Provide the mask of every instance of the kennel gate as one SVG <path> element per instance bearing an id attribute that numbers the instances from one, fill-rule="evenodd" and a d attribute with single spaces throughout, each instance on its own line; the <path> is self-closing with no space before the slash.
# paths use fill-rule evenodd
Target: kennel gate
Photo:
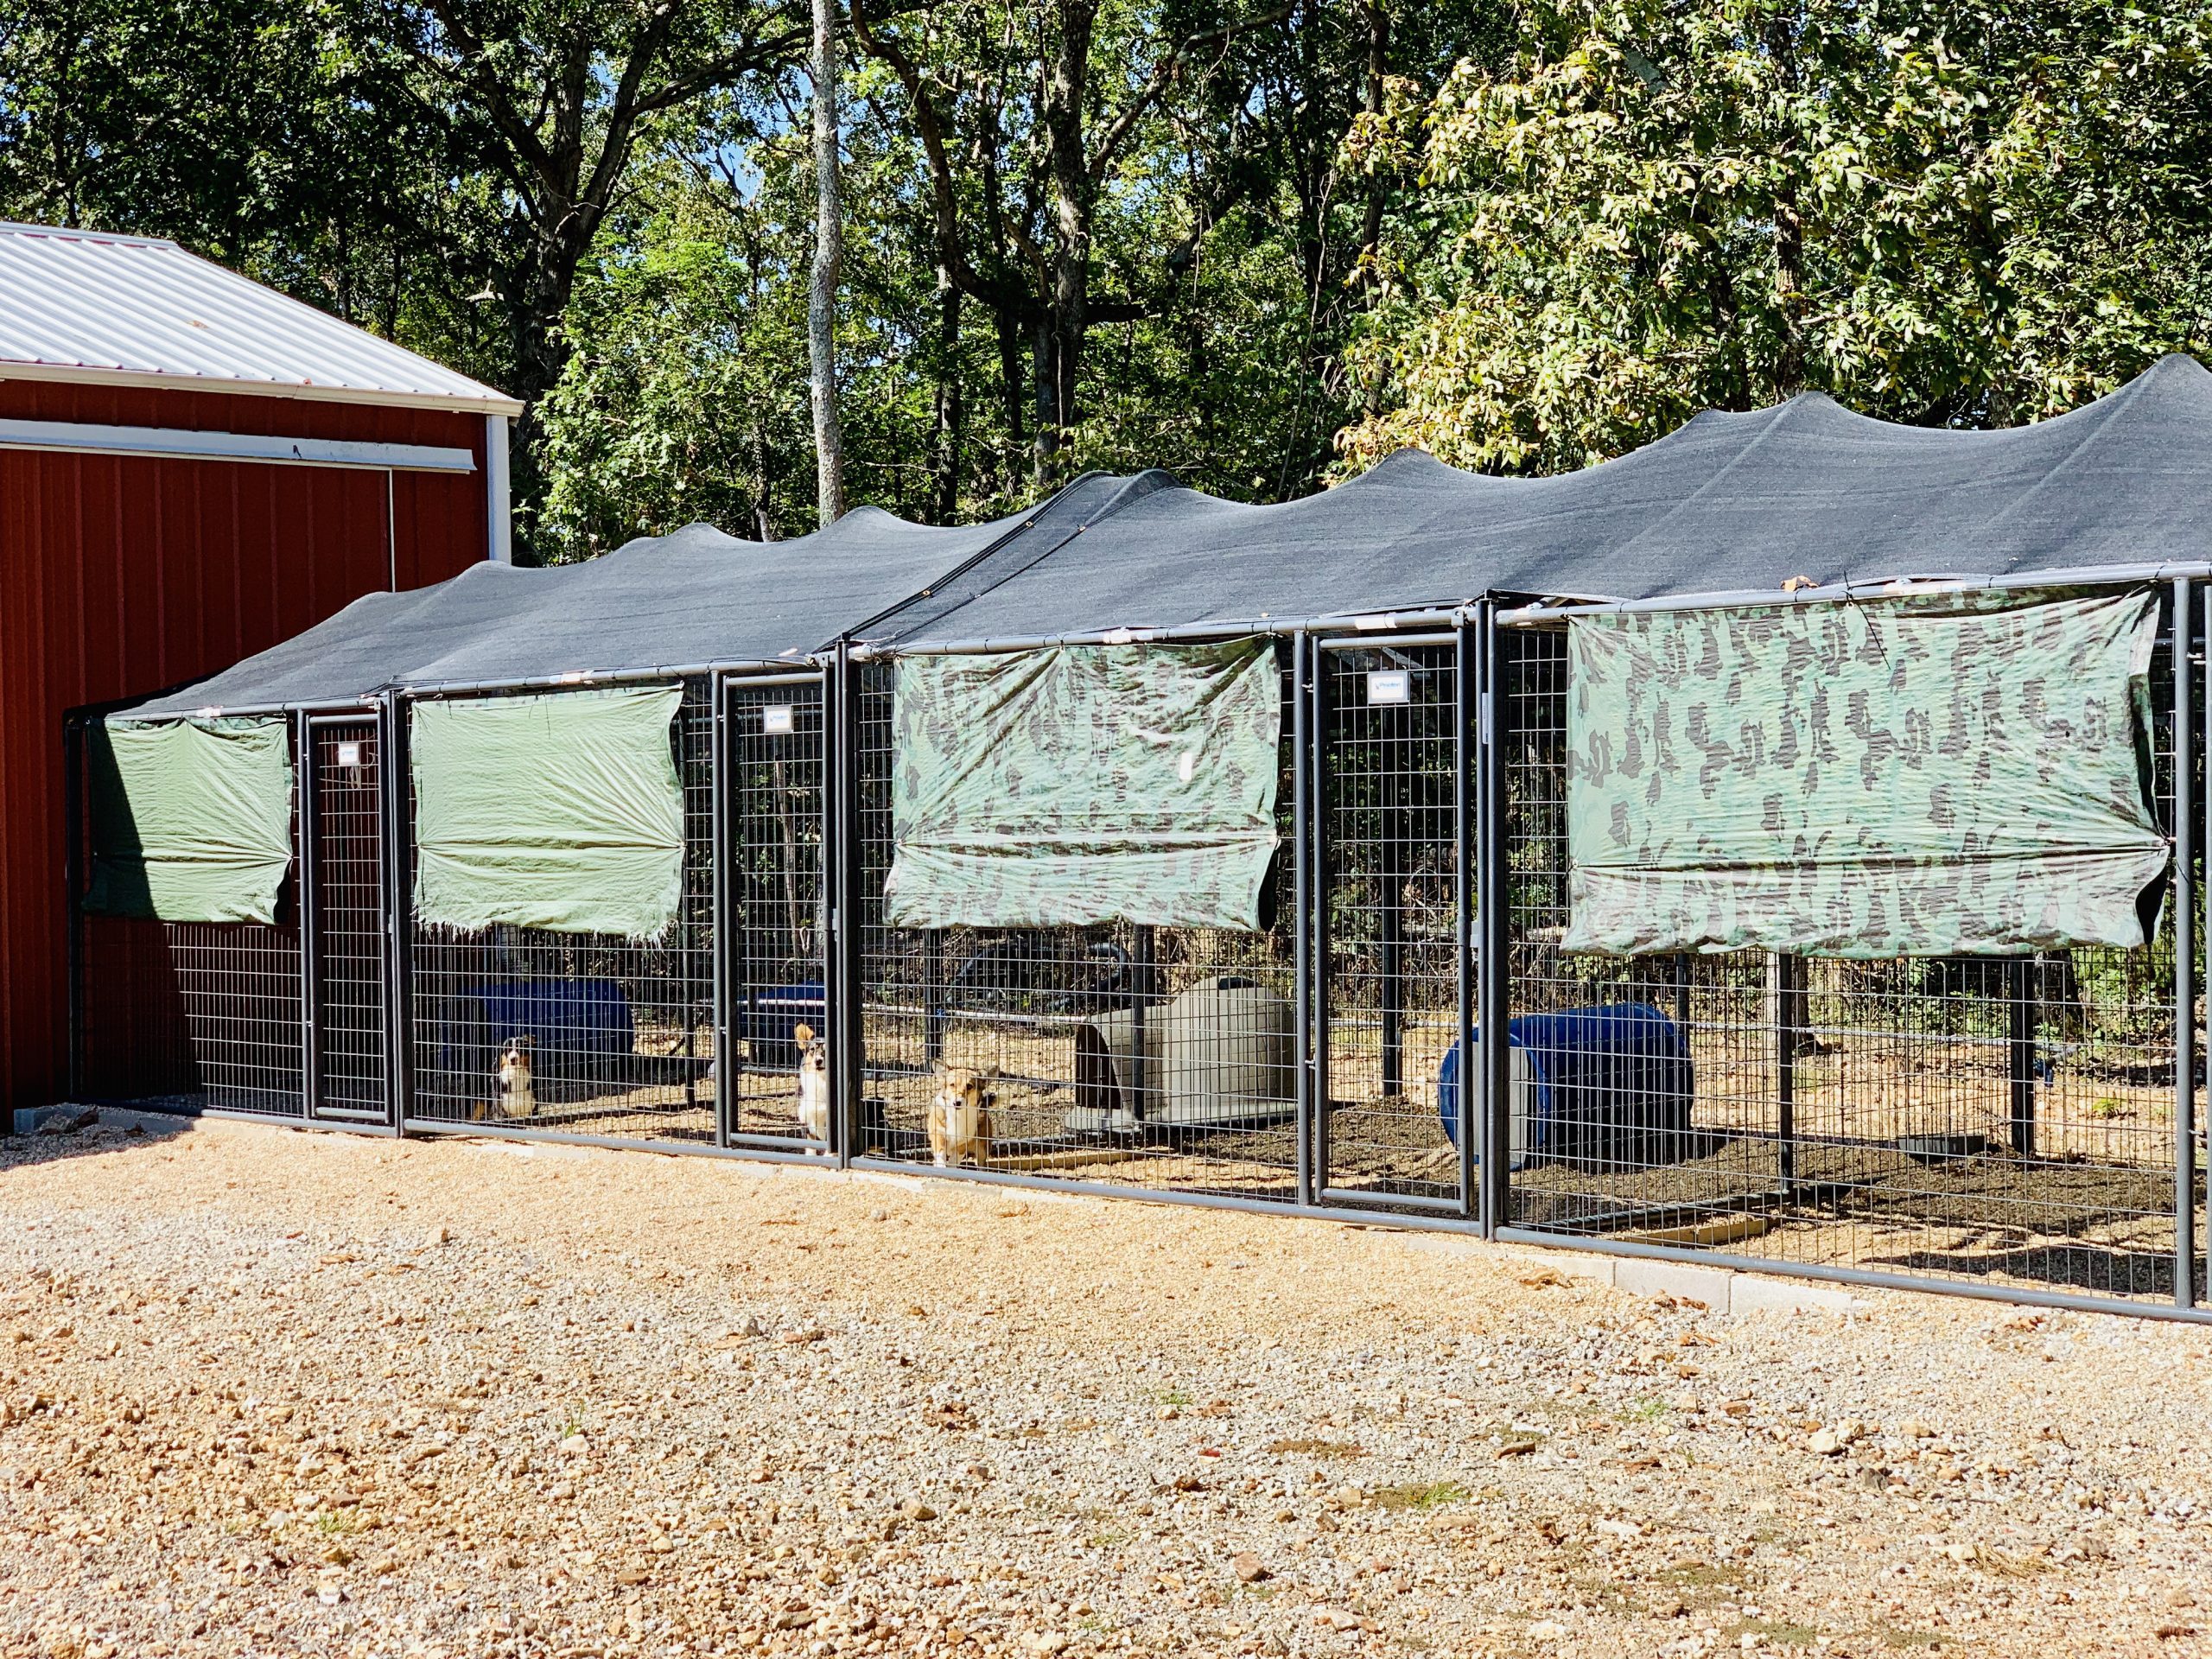
<path id="1" fill-rule="evenodd" d="M 718 1071 L 725 1144 L 775 1152 L 829 1153 L 831 1142 L 811 1136 L 800 1120 L 798 1079 L 802 1026 L 830 1045 L 829 906 L 825 850 L 830 760 L 823 675 L 810 673 L 732 675 L 722 681 L 724 786 L 720 792 L 722 851 L 718 939 L 728 1021 L 716 1048 L 729 1062 Z"/>
<path id="2" fill-rule="evenodd" d="M 387 986 L 391 933 L 380 733 L 374 717 L 310 715 L 304 722 L 308 777 L 302 795 L 305 890 L 300 906 L 306 926 L 312 1017 L 306 1021 L 304 1075 L 313 1079 L 308 1116 L 331 1124 L 385 1128 L 392 1122 L 387 1060 Z"/>
<path id="3" fill-rule="evenodd" d="M 1310 1200 L 1324 1205 L 1415 1210 L 1466 1218 L 1475 1214 L 1475 1135 L 1447 1128 L 1440 1088 L 1448 1054 L 1465 1052 L 1471 1022 L 1471 831 L 1465 787 L 1474 706 L 1473 652 L 1462 632 L 1394 635 L 1367 633 L 1313 641 L 1309 721 L 1313 733 L 1310 868 L 1318 899 L 1310 950 L 1314 1030 Z"/>

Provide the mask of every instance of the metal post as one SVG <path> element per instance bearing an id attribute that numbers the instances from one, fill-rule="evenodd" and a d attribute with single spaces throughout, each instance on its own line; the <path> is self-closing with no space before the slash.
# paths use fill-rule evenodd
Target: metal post
<path id="1" fill-rule="evenodd" d="M 321 931 L 318 925 L 321 830 L 317 785 L 318 761 L 313 728 L 306 713 L 296 713 L 289 723 L 295 753 L 296 814 L 297 823 L 295 893 L 300 954 L 302 1111 L 303 1118 L 315 1119 L 322 1103 L 319 992 L 322 980 Z"/>
<path id="2" fill-rule="evenodd" d="M 830 1052 L 832 1057 L 833 1147 L 840 1167 L 851 1166 L 855 1132 L 863 1116 L 865 1041 L 861 964 L 859 758 L 859 698 L 849 639 L 838 640 L 825 696 L 825 712 L 834 711 L 834 720 L 825 719 L 825 855 L 823 878 L 827 888 L 830 946 L 824 963 L 824 1022 L 830 1033 Z"/>
<path id="3" fill-rule="evenodd" d="M 2194 1306 L 2196 1299 L 2195 1262 L 2199 1243 L 2196 1194 L 2198 1160 L 2195 1152 L 2195 1139 L 2201 1128 L 2195 1109 L 2195 1090 L 2190 1090 L 2187 1098 L 2187 1118 L 2177 1125 L 2177 1184 L 2180 1197 L 2176 1254 L 2185 1268 L 2178 1280 L 2188 1298 L 2183 1306 Z M 2205 658 L 2203 685 L 2205 723 L 2212 723 L 2212 582 L 2203 588 L 2203 608 L 2199 639 Z M 2201 833 L 2197 844 L 2201 854 L 2212 854 L 2212 787 L 2206 788 L 2197 805 L 2205 816 L 2202 823 L 2191 827 Z M 2202 726 L 2192 722 L 2200 754 L 2209 748 Z"/>
<path id="4" fill-rule="evenodd" d="M 1465 1066 L 1462 1076 L 1475 1085 L 1466 1091 L 1479 1139 L 1481 1224 L 1485 1236 L 1495 1236 L 1512 1222 L 1510 1178 L 1511 1137 L 1509 834 L 1506 747 L 1510 732 L 1510 707 L 1504 672 L 1504 646 L 1495 601 L 1485 600 L 1478 609 L 1482 682 L 1479 698 L 1477 917 L 1479 925 L 1478 1018 L 1483 1039 L 1480 1067 Z"/>
<path id="5" fill-rule="evenodd" d="M 1154 927 L 1140 924 L 1133 928 L 1134 959 L 1131 969 L 1132 1087 L 1129 1105 L 1133 1116 L 1141 1123 L 1147 1116 L 1147 1097 L 1151 1089 L 1159 1088 L 1165 1105 L 1165 1079 L 1150 1079 L 1147 1062 L 1147 1001 L 1154 984 L 1156 959 Z"/>
<path id="6" fill-rule="evenodd" d="M 73 716 L 64 719 L 65 900 L 68 1043 L 66 1080 L 70 1101 L 81 1101 L 86 1091 L 86 999 L 85 922 L 82 902 L 85 884 L 86 834 L 84 789 L 85 746 L 84 716 Z"/>
<path id="7" fill-rule="evenodd" d="M 1453 652 L 1453 783 L 1455 960 L 1456 967 L 1454 1052 L 1458 1056 L 1459 1192 L 1460 1216 L 1474 1218 L 1482 1210 L 1476 1187 L 1479 1167 L 1476 1156 L 1473 1065 L 1476 891 L 1474 813 L 1477 797 L 1474 772 L 1482 749 L 1475 736 L 1480 692 L 1477 663 L 1479 635 L 1465 620 L 1457 627 Z"/>
<path id="8" fill-rule="evenodd" d="M 946 1009 L 944 933 L 943 929 L 931 927 L 925 931 L 922 943 L 925 1011 L 925 1066 L 934 1067 L 943 1058 L 949 1020 Z"/>
<path id="9" fill-rule="evenodd" d="M 1786 1203 L 1794 1198 L 1796 1178 L 1795 1067 L 1804 1028 L 1808 1023 L 1803 962 L 1799 957 L 1783 951 L 1770 958 L 1774 984 L 1774 1030 L 1777 1086 L 1776 1096 L 1778 1172 L 1783 1198 Z"/>
<path id="10" fill-rule="evenodd" d="M 2171 725 L 2173 786 L 2174 887 L 2175 1147 L 2175 1301 L 2179 1307 L 2195 1305 L 2195 1216 L 2196 967 L 2195 769 L 2197 747 L 2190 658 L 2194 612 L 2192 582 L 2183 577 L 2174 582 L 2171 642 L 2174 702 Z"/>
<path id="11" fill-rule="evenodd" d="M 2016 1154 L 2024 1160 L 2036 1155 L 2036 1059 L 2037 957 L 2019 957 L 2007 963 L 2007 985 L 2010 1022 L 2008 1046 L 2011 1092 L 2010 1141 Z"/>
<path id="12" fill-rule="evenodd" d="M 730 1013 L 732 979 L 730 955 L 734 930 L 732 925 L 732 858 L 729 798 L 734 785 L 734 769 L 729 763 L 735 731 L 730 717 L 731 684 L 724 676 L 709 676 L 713 739 L 710 765 L 712 928 L 710 1026 L 712 1033 L 715 1088 L 715 1145 L 728 1147 L 733 1102 L 736 1096 L 735 1054 Z"/>
<path id="13" fill-rule="evenodd" d="M 1382 1097 L 1394 1100 L 1403 1095 L 1402 1035 L 1404 951 L 1402 907 L 1403 894 L 1403 780 L 1384 740 L 1382 748 L 1382 772 L 1376 799 L 1381 823 L 1379 870 L 1378 950 L 1380 975 L 1380 1081 Z M 1402 710 L 1389 709 L 1381 712 L 1381 722 L 1409 729 L 1412 713 L 1410 702 Z"/>
<path id="14" fill-rule="evenodd" d="M 407 725 L 409 705 L 397 690 L 385 693 L 380 708 L 387 946 L 387 1084 L 391 1128 L 404 1137 L 414 1108 L 411 874 L 411 779 Z"/>
<path id="15" fill-rule="evenodd" d="M 1331 931 L 1332 912 L 1331 873 L 1326 823 L 1329 808 L 1327 757 L 1329 732 L 1326 657 L 1315 641 L 1311 652 L 1308 721 L 1310 775 L 1307 791 L 1310 879 L 1313 898 L 1313 930 L 1310 954 L 1314 1039 L 1309 1108 L 1311 1141 L 1305 1202 L 1318 1205 L 1322 1191 L 1330 1184 Z"/>
<path id="16" fill-rule="evenodd" d="M 1312 740 L 1307 686 L 1315 659 L 1311 634 L 1302 632 L 1293 635 L 1291 684 L 1294 917 L 1293 924 L 1294 969 L 1294 1001 L 1297 1063 L 1294 1079 L 1295 1169 L 1297 1202 L 1308 1204 L 1313 1185 L 1311 1160 L 1313 1109 L 1313 1063 L 1316 1050 L 1313 997 L 1312 992 L 1313 914 L 1309 828 L 1312 816 L 1309 760 Z"/>

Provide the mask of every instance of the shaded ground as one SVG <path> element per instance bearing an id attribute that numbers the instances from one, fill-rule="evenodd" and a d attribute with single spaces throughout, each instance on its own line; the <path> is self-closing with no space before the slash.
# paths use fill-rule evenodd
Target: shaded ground
<path id="1" fill-rule="evenodd" d="M 1586 1282 L 1581 1257 L 1523 1254 L 1326 1224 L 701 1160 L 451 1141 L 398 1144 L 211 1122 L 157 1136 L 95 1133 L 6 1143 L 0 1185 L 0 1652 L 105 1659 L 145 1654 L 1274 1654 L 2188 1653 L 2209 1650 L 2212 1331 L 1888 1294 L 1840 1312 L 1721 1314 Z"/>

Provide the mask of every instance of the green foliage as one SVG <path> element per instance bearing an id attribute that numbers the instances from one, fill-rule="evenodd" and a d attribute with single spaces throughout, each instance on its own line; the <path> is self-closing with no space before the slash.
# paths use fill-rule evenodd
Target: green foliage
<path id="1" fill-rule="evenodd" d="M 953 0 L 903 10 L 880 0 L 847 44 L 847 264 L 839 336 L 850 494 L 929 521 L 994 516 L 1080 468 L 1167 466 L 1194 486 L 1248 500 L 1297 496 L 1405 442 L 1488 471 L 1554 471 L 1622 453 L 1711 406 L 1742 408 L 1820 387 L 1871 413 L 1936 425 L 2012 424 L 2079 404 L 2166 352 L 2212 345 L 2212 177 L 2205 0 L 2115 8 L 2100 0 L 1534 0 L 1510 12 L 1499 1 Z M 165 235 L 526 398 L 517 459 L 519 536 L 534 556 L 573 559 L 697 518 L 755 536 L 813 527 L 803 313 L 811 233 L 803 6 L 762 0 L 21 0 L 0 11 L 0 214 Z M 949 265 L 940 183 L 968 277 Z M 938 118 L 944 165 L 932 166 L 924 111 Z"/>
<path id="2" fill-rule="evenodd" d="M 1799 6 L 1772 0 L 1546 0 L 1528 13 L 1516 62 L 1499 74 L 1463 65 L 1440 95 L 1353 135 L 1360 151 L 1419 160 L 1421 182 L 1384 252 L 1390 291 L 1365 322 L 1354 361 L 1378 409 L 1344 434 L 1343 453 L 1356 466 L 1408 442 L 1460 464 L 1496 471 L 1550 471 L 1590 463 L 1660 435 L 1705 407 L 1748 408 L 1818 386 L 1871 413 L 1930 424 L 2007 424 L 2062 410 L 2107 390 L 2162 351 L 2195 349 L 2207 331 L 2205 11 L 2198 7 L 2117 10 L 2096 0 L 2038 0 L 1993 8 L 1910 0 Z"/>

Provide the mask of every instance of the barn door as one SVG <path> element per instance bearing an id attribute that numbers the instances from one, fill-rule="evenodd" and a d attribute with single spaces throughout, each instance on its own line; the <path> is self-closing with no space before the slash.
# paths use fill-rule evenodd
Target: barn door
<path id="1" fill-rule="evenodd" d="M 311 1116 L 320 1121 L 382 1127 L 390 1122 L 386 1079 L 386 907 L 378 724 L 372 717 L 318 717 L 309 719 L 311 765 L 306 918 L 309 937 Z"/>
<path id="2" fill-rule="evenodd" d="M 1457 646 L 1452 636 L 1363 637 L 1320 642 L 1316 661 L 1317 806 L 1317 1058 L 1313 1157 L 1323 1203 L 1465 1212 L 1461 1063 L 1456 1052 L 1463 988 L 1459 939 L 1461 836 L 1456 788 L 1465 731 Z"/>
<path id="3" fill-rule="evenodd" d="M 728 1142 L 770 1149 L 826 1151 L 831 1143 L 823 1132 L 821 1093 L 802 1101 L 800 1027 L 827 1037 L 827 964 L 823 824 L 826 758 L 823 679 L 817 673 L 728 678 L 725 684 L 721 958 L 730 1022 L 726 1063 L 718 1066 Z"/>

